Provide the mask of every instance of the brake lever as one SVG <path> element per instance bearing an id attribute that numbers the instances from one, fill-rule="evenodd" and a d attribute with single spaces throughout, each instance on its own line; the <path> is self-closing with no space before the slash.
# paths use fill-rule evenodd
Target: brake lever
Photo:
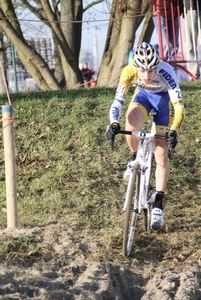
<path id="1" fill-rule="evenodd" d="M 168 147 L 168 158 L 171 159 L 172 155 L 173 148 L 172 147 Z"/>
<path id="2" fill-rule="evenodd" d="M 114 138 L 109 141 L 111 146 L 111 151 L 115 150 L 114 149 Z"/>

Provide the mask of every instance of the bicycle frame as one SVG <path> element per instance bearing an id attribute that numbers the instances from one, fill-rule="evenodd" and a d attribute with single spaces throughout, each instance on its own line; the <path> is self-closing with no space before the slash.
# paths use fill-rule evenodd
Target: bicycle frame
<path id="1" fill-rule="evenodd" d="M 125 134 L 135 136 L 139 141 L 137 152 L 136 159 L 130 163 L 131 171 L 127 185 L 126 195 L 124 205 L 125 217 L 123 237 L 123 255 L 128 256 L 130 255 L 135 234 L 136 227 L 137 223 L 137 217 L 142 211 L 143 218 L 144 230 L 146 231 L 150 230 L 151 218 L 151 205 L 155 200 L 155 193 L 151 195 L 153 187 L 151 185 L 154 181 L 152 166 L 154 156 L 155 148 L 155 139 L 164 139 L 166 137 L 155 134 L 156 125 L 155 122 L 155 118 L 153 118 L 150 132 L 140 131 L 132 131 L 120 130 L 115 134 Z M 168 156 L 170 159 L 170 156 L 172 149 L 168 145 Z M 111 147 L 113 150 L 114 143 L 114 139 L 111 142 Z M 155 116 L 155 113 L 150 113 L 150 115 Z"/>
<path id="2" fill-rule="evenodd" d="M 136 136 L 139 140 L 139 144 L 137 152 L 137 155 L 135 160 L 131 162 L 131 168 L 133 169 L 138 165 L 140 165 L 141 176 L 140 180 L 139 201 L 138 213 L 140 213 L 142 209 L 148 209 L 148 213 L 149 211 L 148 206 L 150 205 L 151 201 L 147 201 L 147 197 L 149 186 L 149 182 L 151 170 L 152 161 L 153 155 L 155 148 L 155 143 L 154 139 L 155 135 L 155 123 L 153 120 L 151 129 L 151 133 L 147 133 L 143 131 L 139 132 L 132 132 L 132 136 Z M 128 198 L 128 193 L 132 179 L 132 173 L 129 177 L 128 185 L 124 206 L 124 211 L 126 211 Z"/>

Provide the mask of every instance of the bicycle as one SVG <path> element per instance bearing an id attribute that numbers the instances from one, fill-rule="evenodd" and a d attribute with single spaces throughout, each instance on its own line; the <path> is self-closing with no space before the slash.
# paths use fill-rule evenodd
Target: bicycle
<path id="1" fill-rule="evenodd" d="M 155 176 L 153 170 L 154 159 L 155 143 L 155 138 L 164 139 L 166 138 L 155 134 L 155 122 L 154 117 L 156 113 L 152 112 L 153 113 L 149 114 L 153 116 L 152 124 L 150 132 L 142 131 L 133 131 L 119 130 L 116 134 L 127 134 L 135 136 L 139 139 L 139 143 L 136 158 L 135 160 L 131 162 L 131 174 L 128 181 L 124 206 L 125 217 L 123 239 L 123 254 L 125 257 L 130 255 L 133 242 L 135 234 L 136 225 L 137 221 L 137 215 L 143 212 L 143 223 L 145 232 L 150 230 L 151 216 L 151 204 L 154 204 L 155 198 L 152 192 L 155 187 L 151 184 L 155 182 Z M 172 149 L 170 147 L 168 150 L 168 155 L 170 159 Z M 114 140 L 111 145 L 112 149 L 114 148 Z"/>

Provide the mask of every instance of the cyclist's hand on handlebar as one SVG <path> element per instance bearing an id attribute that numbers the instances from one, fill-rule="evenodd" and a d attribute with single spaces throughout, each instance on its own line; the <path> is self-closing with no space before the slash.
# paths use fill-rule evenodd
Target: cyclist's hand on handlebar
<path id="1" fill-rule="evenodd" d="M 171 130 L 165 134 L 165 138 L 168 143 L 170 149 L 174 149 L 176 146 L 178 142 L 178 135 L 176 131 L 175 130 Z"/>
<path id="2" fill-rule="evenodd" d="M 108 126 L 106 130 L 106 136 L 109 141 L 115 140 L 114 139 L 115 135 L 118 133 L 121 128 L 119 124 L 120 123 L 114 122 Z"/>

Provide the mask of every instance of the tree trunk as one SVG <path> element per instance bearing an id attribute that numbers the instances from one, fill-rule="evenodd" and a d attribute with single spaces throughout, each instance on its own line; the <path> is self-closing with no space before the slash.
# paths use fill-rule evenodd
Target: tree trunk
<path id="1" fill-rule="evenodd" d="M 37 5 L 32 6 L 31 0 L 21 0 L 24 6 L 30 10 L 43 22 L 45 21 L 47 26 L 52 30 L 53 40 L 57 39 L 57 43 L 59 56 L 54 56 L 55 61 L 56 65 L 55 77 L 59 79 L 59 75 L 60 76 L 64 75 L 64 80 L 68 88 L 76 88 L 80 86 L 83 82 L 81 71 L 80 71 L 78 62 L 79 58 L 81 40 L 82 18 L 83 8 L 82 4 L 83 0 L 63 0 L 57 1 L 41 0 L 35 1 Z M 58 4 L 60 4 L 60 11 L 58 8 Z"/>
<path id="2" fill-rule="evenodd" d="M 97 86 L 106 86 L 113 87 L 117 86 L 121 70 L 127 63 L 129 51 L 133 48 L 135 37 L 135 33 L 139 25 L 142 21 L 148 8 L 147 0 L 142 1 L 140 0 L 133 1 L 125 0 L 113 0 L 112 8 L 106 41 L 106 43 L 104 51 L 101 65 L 98 76 L 98 82 Z"/>
<path id="3" fill-rule="evenodd" d="M 64 74 L 62 66 L 61 57 L 59 47 L 56 36 L 55 35 L 53 31 L 52 34 L 52 35 L 54 47 L 54 51 L 53 58 L 54 58 L 55 70 L 54 75 L 57 80 L 59 83 L 63 80 L 64 76 Z"/>
<path id="4" fill-rule="evenodd" d="M 30 74 L 42 90 L 49 89 L 55 90 L 59 89 L 59 84 L 60 80 L 64 80 L 68 88 L 78 88 L 83 82 L 82 74 L 79 68 L 79 59 L 81 40 L 82 25 L 83 5 L 83 0 L 39 0 L 35 1 L 25 0 L 20 0 L 16 2 L 32 12 L 51 29 L 54 38 L 57 42 L 59 55 L 55 56 L 56 69 L 54 75 L 47 64 L 37 52 L 27 44 L 24 38 L 11 0 L 0 0 L 0 24 L 8 37 L 15 47 L 22 62 Z M 112 9 L 103 57 L 99 73 L 98 86 L 116 86 L 122 68 L 127 62 L 129 52 L 133 47 L 136 30 L 143 19 L 148 7 L 147 0 L 137 0 L 133 1 L 127 0 L 113 0 Z M 102 2 L 101 0 L 94 0 L 88 7 L 96 4 Z"/>
<path id="5" fill-rule="evenodd" d="M 58 90 L 59 86 L 57 82 L 51 72 L 47 64 L 37 52 L 22 39 L 6 18 L 6 17 L 0 7 L 0 24 L 5 32 L 7 36 L 12 42 L 15 47 L 22 62 L 41 89 L 46 90 L 50 89 L 54 90 Z M 40 74 L 40 76 L 37 75 Z"/>
<path id="6" fill-rule="evenodd" d="M 154 29 L 154 25 L 152 17 L 150 12 L 147 12 L 144 23 L 140 36 L 138 42 L 138 44 L 140 44 L 144 41 L 148 43 L 150 42 L 153 32 Z"/>
<path id="7" fill-rule="evenodd" d="M 31 76 L 33 77 L 38 85 L 42 90 L 46 90 L 50 89 L 55 90 L 59 89 L 59 85 L 52 74 L 47 64 L 39 54 L 30 46 L 26 42 L 24 38 L 16 15 L 14 9 L 12 2 L 9 0 L 0 0 L 1 7 L 0 10 L 0 25 L 8 37 L 15 47 L 15 48 L 18 53 L 19 57 Z"/>
<path id="8" fill-rule="evenodd" d="M 61 30 L 65 38 L 66 44 L 65 48 L 59 43 L 60 48 L 60 52 L 62 65 L 67 88 L 73 88 L 77 85 L 78 86 L 83 83 L 83 80 L 81 72 L 79 68 L 79 57 L 81 45 L 81 30 L 82 26 L 81 24 L 83 8 L 82 5 L 82 0 L 72 0 L 68 1 L 64 0 L 61 0 L 62 9 L 61 10 Z M 70 52 L 74 55 L 71 57 L 69 53 L 66 52 L 68 46 Z"/>
<path id="9" fill-rule="evenodd" d="M 1 63 L 0 74 L 0 93 L 6 93 L 6 90 L 7 82 L 5 82 L 6 75 L 4 74 L 6 73 L 5 70 L 5 60 L 4 53 L 3 36 L 3 31 L 1 26 L 0 28 L 0 59 Z"/>

